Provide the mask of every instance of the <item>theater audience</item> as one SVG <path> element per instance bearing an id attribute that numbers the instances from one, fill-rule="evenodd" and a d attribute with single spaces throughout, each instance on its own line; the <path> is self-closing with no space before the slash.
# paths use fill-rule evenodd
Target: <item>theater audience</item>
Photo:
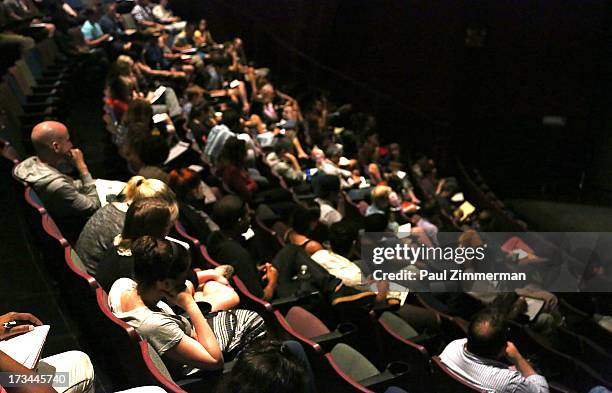
<path id="1" fill-rule="evenodd" d="M 371 307 L 375 294 L 371 292 L 361 292 L 342 284 L 341 280 L 331 275 L 314 261 L 299 247 L 291 244 L 287 245 L 277 253 L 271 263 L 257 264 L 246 248 L 242 239 L 242 234 L 248 229 L 250 222 L 248 207 L 246 203 L 237 196 L 230 195 L 223 198 L 215 204 L 212 217 L 221 229 L 212 233 L 208 240 L 207 245 L 210 256 L 218 262 L 230 264 L 236 269 L 236 273 L 250 291 L 256 296 L 269 300 L 275 297 L 281 298 L 294 295 L 299 292 L 309 293 L 319 291 L 327 302 L 333 306 L 344 304 L 354 307 Z M 300 274 L 305 269 L 309 276 L 307 280 L 295 280 L 296 275 Z"/>
<path id="2" fill-rule="evenodd" d="M 95 276 L 97 272 L 97 267 L 101 259 L 112 245 L 115 237 L 122 232 L 127 210 L 132 203 L 142 199 L 155 197 L 163 199 L 171 204 L 175 202 L 175 196 L 167 185 L 158 179 L 147 179 L 141 176 L 134 176 L 127 183 L 124 189 L 117 199 L 101 208 L 90 218 L 81 232 L 75 247 L 76 251 L 87 268 L 88 272 Z"/>
<path id="3" fill-rule="evenodd" d="M 244 310 L 219 311 L 205 316 L 194 298 L 194 289 L 185 283 L 191 264 L 189 253 L 182 245 L 171 241 L 146 236 L 133 241 L 132 248 L 134 263 L 134 280 L 127 278 L 121 278 L 114 283 L 109 293 L 109 306 L 117 316 L 136 328 L 139 334 L 147 340 L 162 358 L 172 375 L 177 376 L 184 376 L 195 369 L 206 370 L 214 370 L 222 368 L 225 361 L 231 360 L 252 341 L 266 334 L 264 322 L 255 312 Z M 180 307 L 190 319 L 175 314 L 164 298 L 171 304 Z"/>
<path id="4" fill-rule="evenodd" d="M 506 323 L 502 315 L 489 313 L 481 313 L 474 317 L 469 326 L 467 338 L 452 341 L 440 355 L 441 361 L 461 378 L 481 388 L 499 391 L 518 391 L 547 393 L 549 389 L 547 381 L 543 376 L 539 375 L 509 339 Z M 513 367 L 509 366 L 501 361 L 505 357 L 512 363 Z"/>

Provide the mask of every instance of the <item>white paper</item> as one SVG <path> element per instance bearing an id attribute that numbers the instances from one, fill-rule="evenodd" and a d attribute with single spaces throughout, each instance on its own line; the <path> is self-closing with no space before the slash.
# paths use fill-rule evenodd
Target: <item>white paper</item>
<path id="1" fill-rule="evenodd" d="M 171 148 L 167 158 L 164 164 L 168 164 L 170 162 L 175 159 L 189 149 L 189 145 L 187 142 L 181 141 L 175 145 Z"/>
<path id="2" fill-rule="evenodd" d="M 255 234 L 251 227 L 249 227 L 246 232 L 245 231 L 242 235 L 247 241 L 252 238 Z"/>
<path id="3" fill-rule="evenodd" d="M 404 179 L 406 175 L 406 172 L 404 171 L 398 170 L 396 173 L 397 177 L 401 179 Z"/>
<path id="4" fill-rule="evenodd" d="M 152 104 L 153 104 L 163 95 L 166 90 L 166 87 L 164 86 L 160 86 L 155 90 L 154 95 L 150 102 Z"/>
<path id="5" fill-rule="evenodd" d="M 404 238 L 410 236 L 411 232 L 411 223 L 407 223 L 398 227 L 398 229 L 397 234 L 398 238 Z"/>
<path id="6" fill-rule="evenodd" d="M 108 205 L 107 198 L 108 195 L 118 195 L 122 192 L 126 185 L 126 183 L 119 181 L 108 180 L 102 179 L 96 179 L 95 181 L 97 194 L 102 206 Z"/>
<path id="7" fill-rule="evenodd" d="M 518 256 L 518 260 L 520 260 L 528 256 L 528 253 L 525 251 L 521 249 L 516 249 L 512 250 L 512 253 Z"/>
<path id="8" fill-rule="evenodd" d="M 159 113 L 161 114 L 156 114 L 152 116 L 153 123 L 160 123 L 165 122 L 168 118 L 169 120 L 169 115 L 166 113 Z"/>
<path id="9" fill-rule="evenodd" d="M 46 340 L 50 327 L 49 325 L 43 325 L 41 326 L 36 326 L 32 331 L 1 341 L 0 342 L 0 350 L 19 363 L 29 369 L 33 369 L 36 367 Z"/>
<path id="10" fill-rule="evenodd" d="M 455 194 L 451 197 L 451 201 L 454 202 L 462 202 L 464 201 L 464 197 L 463 193 L 460 192 Z"/>
<path id="11" fill-rule="evenodd" d="M 340 157 L 339 164 L 341 166 L 348 166 L 350 164 L 350 160 L 345 157 Z"/>
<path id="12" fill-rule="evenodd" d="M 542 308 L 545 302 L 541 299 L 533 298 L 529 297 L 525 297 L 525 298 L 527 305 L 527 309 L 524 314 L 528 316 L 530 321 L 533 321 Z"/>

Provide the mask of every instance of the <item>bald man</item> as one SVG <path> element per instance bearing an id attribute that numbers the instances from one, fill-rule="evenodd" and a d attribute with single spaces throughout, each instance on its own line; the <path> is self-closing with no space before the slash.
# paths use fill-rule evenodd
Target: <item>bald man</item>
<path id="1" fill-rule="evenodd" d="M 483 312 L 476 315 L 472 320 L 468 329 L 468 339 L 460 339 L 449 343 L 440 356 L 441 361 L 460 377 L 468 382 L 488 391 L 523 393 L 549 393 L 549 387 L 545 377 L 536 373 L 533 368 L 508 338 L 508 330 L 504 316 L 494 312 Z M 504 358 L 515 366 L 510 368 L 503 360 Z"/>
<path id="2" fill-rule="evenodd" d="M 81 151 L 73 147 L 67 128 L 64 124 L 54 121 L 45 121 L 35 126 L 30 136 L 37 155 L 28 158 L 15 167 L 14 176 L 28 183 L 36 192 L 43 202 L 47 210 L 54 219 L 71 218 L 89 218 L 101 205 L 98 197 L 94 180 L 90 174 Z M 80 179 L 76 180 L 66 174 L 74 169 L 78 171 Z"/>

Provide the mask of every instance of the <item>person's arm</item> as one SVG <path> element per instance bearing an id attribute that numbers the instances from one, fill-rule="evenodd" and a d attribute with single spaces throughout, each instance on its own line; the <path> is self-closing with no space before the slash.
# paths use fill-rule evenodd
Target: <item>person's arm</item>
<path id="1" fill-rule="evenodd" d="M 263 279 L 267 280 L 267 285 L 263 290 L 263 294 L 262 298 L 267 301 L 270 301 L 274 296 L 278 283 L 278 271 L 271 263 L 267 263 L 262 265 L 260 269 L 265 273 Z"/>
<path id="2" fill-rule="evenodd" d="M 506 347 L 506 356 L 514 365 L 516 369 L 522 376 L 525 380 L 518 381 L 514 392 L 519 393 L 549 393 L 549 387 L 545 377 L 536 373 L 536 372 L 526 359 L 522 356 L 516 347 L 512 342 L 508 341 Z"/>
<path id="3" fill-rule="evenodd" d="M 10 312 L 0 316 L 0 340 L 6 339 L 16 335 L 30 331 L 35 326 L 43 325 L 41 321 L 33 315 L 29 313 Z M 10 372 L 10 373 L 34 375 L 34 371 L 27 368 L 0 350 L 0 372 Z M 27 385 L 23 386 L 10 388 L 4 388 L 10 393 L 53 393 L 56 391 L 49 385 Z M 9 329 L 4 328 L 3 324 L 15 320 L 29 320 L 33 325 L 22 325 Z"/>
<path id="4" fill-rule="evenodd" d="M 69 15 L 75 18 L 79 16 L 78 15 L 77 13 L 68 3 L 64 2 L 62 6 L 63 10 Z"/>
<path id="5" fill-rule="evenodd" d="M 54 191 L 54 197 L 55 197 L 70 205 L 70 209 L 77 215 L 87 216 L 93 214 L 101 205 L 98 196 L 94 179 L 92 177 L 84 160 L 82 152 L 78 149 L 71 149 L 72 160 L 80 176 L 81 182 L 81 186 L 78 188 L 73 184 L 62 178 L 58 179 L 62 182 Z M 51 183 L 49 189 L 53 188 L 53 183 Z"/>
<path id="6" fill-rule="evenodd" d="M 92 39 L 85 39 L 85 42 L 88 46 L 95 47 L 106 41 L 110 38 L 110 35 L 108 34 L 103 34 L 103 35 L 96 39 L 90 38 Z"/>
<path id="7" fill-rule="evenodd" d="M 195 338 L 186 335 L 173 347 L 166 352 L 167 356 L 172 359 L 199 368 L 209 370 L 213 370 L 222 368 L 224 363 L 223 355 L 217 339 L 189 290 L 189 288 L 172 298 L 169 293 L 171 302 L 182 308 L 187 314 L 195 331 Z"/>

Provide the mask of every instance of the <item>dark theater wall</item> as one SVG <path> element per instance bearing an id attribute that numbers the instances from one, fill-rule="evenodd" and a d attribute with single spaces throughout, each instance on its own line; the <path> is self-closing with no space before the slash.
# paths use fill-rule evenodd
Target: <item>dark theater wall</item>
<path id="1" fill-rule="evenodd" d="M 464 1 L 284 0 L 174 0 L 172 4 L 178 13 L 187 18 L 207 17 L 213 34 L 219 41 L 237 34 L 245 37 L 247 52 L 260 65 L 270 66 L 283 82 L 301 81 L 287 89 L 311 86 L 324 87 L 338 102 L 349 101 L 376 113 L 382 133 L 418 150 L 436 140 L 472 158 L 499 190 L 511 196 L 576 196 L 581 179 L 586 178 L 585 184 L 599 187 L 607 179 L 598 168 L 607 162 L 601 145 L 606 107 L 612 107 L 610 84 L 602 83 L 604 74 L 612 72 L 610 49 L 612 42 L 608 37 L 610 6 L 605 0 L 581 1 L 501 1 L 479 0 Z M 542 116 L 559 116 L 566 120 L 564 127 L 542 125 Z M 467 30 L 485 32 L 484 39 L 466 42 Z"/>

